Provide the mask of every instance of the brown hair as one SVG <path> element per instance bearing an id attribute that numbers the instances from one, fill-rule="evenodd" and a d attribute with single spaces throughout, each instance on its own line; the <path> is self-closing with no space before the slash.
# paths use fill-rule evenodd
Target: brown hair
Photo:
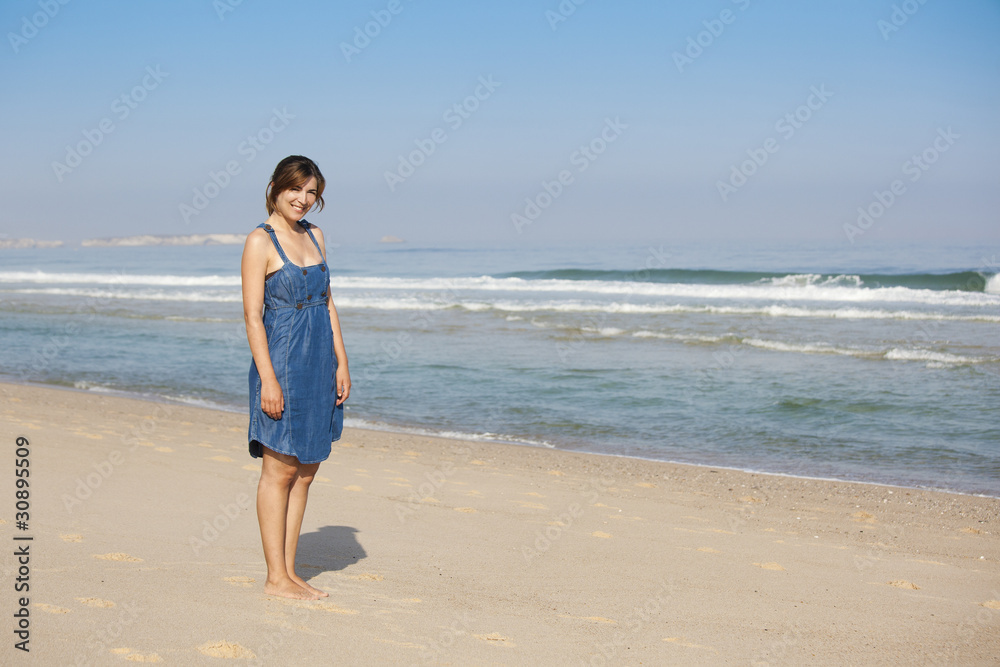
<path id="1" fill-rule="evenodd" d="M 322 210 L 325 203 L 322 197 L 325 186 L 325 179 L 316 164 L 310 159 L 303 156 L 293 155 L 285 158 L 279 162 L 274 171 L 266 191 L 266 207 L 269 215 L 274 213 L 276 198 L 282 192 L 294 187 L 303 185 L 311 177 L 315 177 L 317 184 L 317 196 L 315 204 L 317 212 Z"/>

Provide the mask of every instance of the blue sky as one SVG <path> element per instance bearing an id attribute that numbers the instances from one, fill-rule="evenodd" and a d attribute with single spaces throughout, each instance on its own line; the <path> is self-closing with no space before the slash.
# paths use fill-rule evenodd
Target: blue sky
<path id="1" fill-rule="evenodd" d="M 998 163 L 1000 144 L 1000 2 L 993 0 L 782 2 L 716 0 L 711 2 L 508 1 L 504 2 L 361 1 L 348 3 L 185 0 L 171 3 L 8 0 L 1 8 L 4 148 L 0 176 L 5 212 L 0 230 L 5 236 L 72 240 L 112 235 L 246 232 L 264 219 L 263 192 L 275 163 L 288 154 L 306 154 L 318 162 L 328 180 L 326 211 L 309 216 L 336 242 L 368 242 L 390 233 L 417 245 L 533 244 L 735 239 L 766 244 L 805 241 L 834 244 L 953 240 L 990 245 L 1000 240 Z M 858 228 L 859 208 L 878 214 Z M 913 169 L 913 155 L 933 161 Z"/>

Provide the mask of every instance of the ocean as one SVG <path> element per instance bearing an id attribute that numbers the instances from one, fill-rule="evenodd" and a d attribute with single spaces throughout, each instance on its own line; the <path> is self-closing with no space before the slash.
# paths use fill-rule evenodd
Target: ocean
<path id="1" fill-rule="evenodd" d="M 842 246 L 652 243 L 543 248 L 441 248 L 394 244 L 330 247 L 332 290 L 341 317 L 354 386 L 346 418 L 351 425 L 769 472 L 1000 496 L 1000 247 L 859 244 Z M 159 247 L 75 247 L 0 250 L 0 378 L 246 412 L 250 355 L 243 326 L 239 270 L 241 246 Z"/>

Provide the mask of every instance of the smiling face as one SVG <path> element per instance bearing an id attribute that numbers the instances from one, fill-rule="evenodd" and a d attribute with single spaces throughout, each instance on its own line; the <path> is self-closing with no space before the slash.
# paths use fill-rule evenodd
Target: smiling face
<path id="1" fill-rule="evenodd" d="M 292 186 L 278 193 L 274 199 L 275 211 L 290 223 L 296 222 L 312 209 L 319 195 L 316 177 L 311 177 L 303 183 Z"/>
<path id="2" fill-rule="evenodd" d="M 265 194 L 266 206 L 268 215 L 280 215 L 290 223 L 298 221 L 315 206 L 317 210 L 322 210 L 324 206 L 323 194 L 325 187 L 325 180 L 317 165 L 307 157 L 292 155 L 279 162 L 273 174 Z"/>

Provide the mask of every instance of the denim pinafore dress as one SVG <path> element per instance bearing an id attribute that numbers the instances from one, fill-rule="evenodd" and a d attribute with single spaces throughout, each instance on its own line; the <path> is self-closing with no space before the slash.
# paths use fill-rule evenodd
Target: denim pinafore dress
<path id="1" fill-rule="evenodd" d="M 294 265 L 284 253 L 271 226 L 263 222 L 259 227 L 267 232 L 284 263 L 280 269 L 265 279 L 263 322 L 271 361 L 284 398 L 284 411 L 279 419 L 273 419 L 261 410 L 261 380 L 255 362 L 251 362 L 249 374 L 249 452 L 254 459 L 263 455 L 262 446 L 279 453 L 294 456 L 303 464 L 317 463 L 329 458 L 332 442 L 340 438 L 343 427 L 343 406 L 336 406 L 336 378 L 337 363 L 333 348 L 333 336 L 329 312 L 326 305 L 330 282 L 327 262 L 305 267 Z M 298 223 L 304 227 L 322 257 L 322 252 L 311 230 L 312 225 L 304 220 Z"/>

